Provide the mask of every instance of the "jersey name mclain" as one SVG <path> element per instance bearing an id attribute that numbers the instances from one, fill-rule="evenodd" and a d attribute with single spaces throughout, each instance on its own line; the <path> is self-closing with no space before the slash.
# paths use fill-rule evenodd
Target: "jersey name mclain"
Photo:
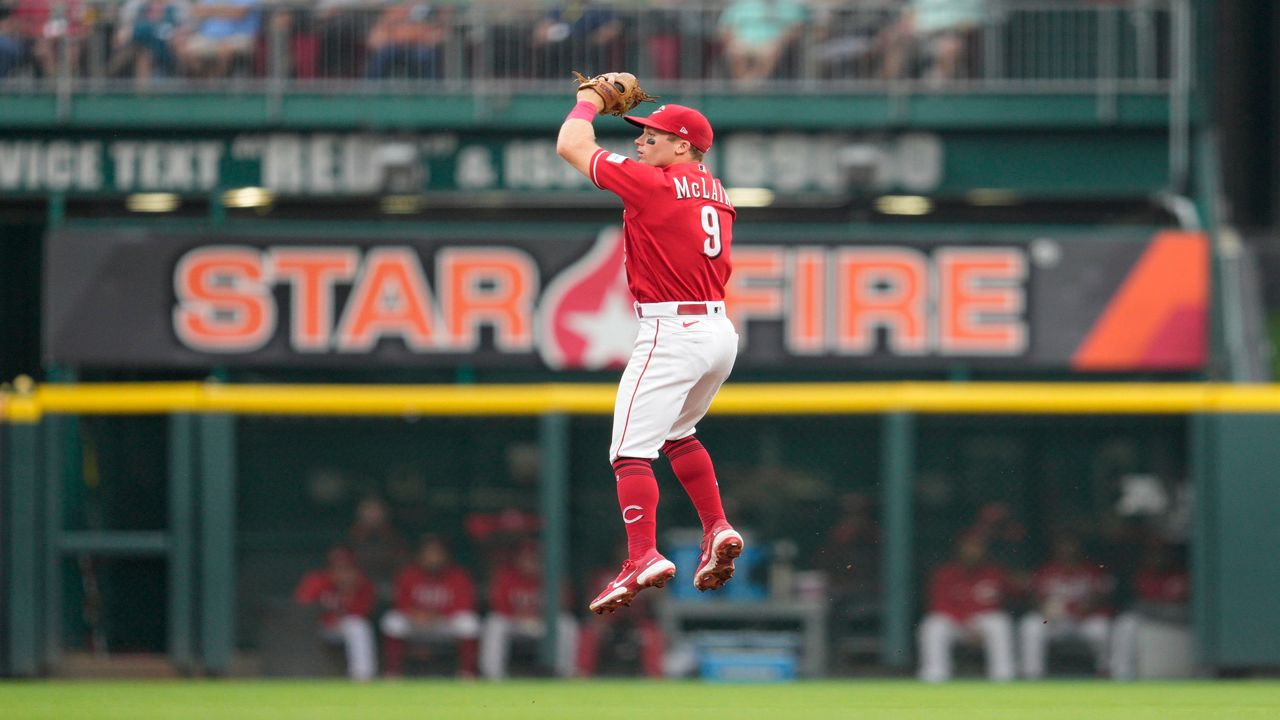
<path id="1" fill-rule="evenodd" d="M 732 208 L 727 194 L 719 180 L 713 178 L 709 184 L 705 178 L 699 178 L 692 182 L 686 177 L 676 177 L 672 179 L 675 192 L 675 199 L 680 200 L 692 198 L 699 199 L 705 199 L 715 202 L 720 202 Z"/>

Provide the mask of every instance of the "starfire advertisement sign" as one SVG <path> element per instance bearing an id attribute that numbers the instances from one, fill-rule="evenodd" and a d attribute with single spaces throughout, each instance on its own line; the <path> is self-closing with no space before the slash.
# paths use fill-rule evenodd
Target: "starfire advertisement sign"
<path id="1" fill-rule="evenodd" d="M 637 326 L 626 279 L 620 228 L 605 228 L 596 235 L 556 239 L 439 237 L 372 241 L 305 238 L 292 239 L 59 230 L 48 241 L 44 342 L 47 361 L 74 367 L 344 367 L 473 365 L 593 370 L 618 367 L 629 357 Z M 1208 244 L 1200 234 L 1163 232 L 1142 243 L 1082 238 L 987 242 L 878 243 L 737 241 L 726 301 L 742 339 L 738 367 L 940 369 L 960 362 L 971 367 L 1098 371 L 1181 371 L 1198 369 L 1205 363 L 1208 284 Z"/>

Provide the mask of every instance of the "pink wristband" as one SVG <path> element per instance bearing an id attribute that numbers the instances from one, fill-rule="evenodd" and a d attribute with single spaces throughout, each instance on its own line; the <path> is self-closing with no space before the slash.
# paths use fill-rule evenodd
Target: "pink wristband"
<path id="1" fill-rule="evenodd" d="M 580 119 L 592 122 L 597 113 L 596 107 L 594 103 L 586 100 L 581 100 L 575 106 L 571 112 L 567 115 L 566 120 L 573 119 Z"/>

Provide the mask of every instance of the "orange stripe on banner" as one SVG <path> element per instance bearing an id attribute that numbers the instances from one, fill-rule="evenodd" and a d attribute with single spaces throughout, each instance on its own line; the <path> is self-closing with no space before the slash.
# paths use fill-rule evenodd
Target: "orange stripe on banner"
<path id="1" fill-rule="evenodd" d="M 1167 231 L 1157 234 L 1073 357 L 1073 367 L 1078 370 L 1193 369 L 1204 364 L 1206 357 L 1206 322 L 1209 281 L 1208 241 L 1203 233 Z"/>

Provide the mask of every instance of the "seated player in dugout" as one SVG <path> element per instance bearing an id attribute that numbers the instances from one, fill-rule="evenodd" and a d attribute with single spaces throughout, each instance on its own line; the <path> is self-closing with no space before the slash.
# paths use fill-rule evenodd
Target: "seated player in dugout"
<path id="1" fill-rule="evenodd" d="M 370 618 L 376 602 L 375 588 L 359 568 L 355 554 L 346 546 L 335 546 L 329 550 L 326 567 L 306 573 L 295 590 L 294 601 L 301 605 L 317 605 L 322 608 L 320 635 L 327 643 L 344 645 L 349 677 L 354 680 L 365 681 L 372 679 L 377 671 L 374 630 Z"/>
<path id="2" fill-rule="evenodd" d="M 674 103 L 660 106 L 647 117 L 623 117 L 642 131 L 634 141 L 635 159 L 607 151 L 596 145 L 592 121 L 600 113 L 622 116 L 650 98 L 629 73 L 609 73 L 589 80 L 578 75 L 577 104 L 559 129 L 557 153 L 598 187 L 616 194 L 622 201 L 626 276 L 641 326 L 616 396 L 609 460 L 613 466 L 621 514 L 628 541 L 628 557 L 617 577 L 600 591 L 588 608 L 598 614 L 629 605 L 640 590 L 663 586 L 675 576 L 676 567 L 656 550 L 656 511 L 660 494 L 651 463 L 662 452 L 699 513 L 704 532 L 700 562 L 692 580 L 699 591 L 721 588 L 733 575 L 734 561 L 743 550 L 743 540 L 726 519 L 711 458 L 695 435 L 696 427 L 733 368 L 739 337 L 725 311 L 724 288 L 731 271 L 730 254 L 734 210 L 721 183 L 701 161 L 714 140 L 711 125 L 703 113 Z"/>
<path id="3" fill-rule="evenodd" d="M 424 644 L 446 642 L 457 644 L 458 676 L 473 678 L 476 674 L 480 619 L 476 609 L 475 585 L 469 573 L 453 562 L 447 542 L 440 535 L 428 534 L 422 537 L 414 563 L 401 570 L 395 581 L 394 607 L 382 616 L 384 673 L 394 678 L 402 674 L 406 643 Z"/>

